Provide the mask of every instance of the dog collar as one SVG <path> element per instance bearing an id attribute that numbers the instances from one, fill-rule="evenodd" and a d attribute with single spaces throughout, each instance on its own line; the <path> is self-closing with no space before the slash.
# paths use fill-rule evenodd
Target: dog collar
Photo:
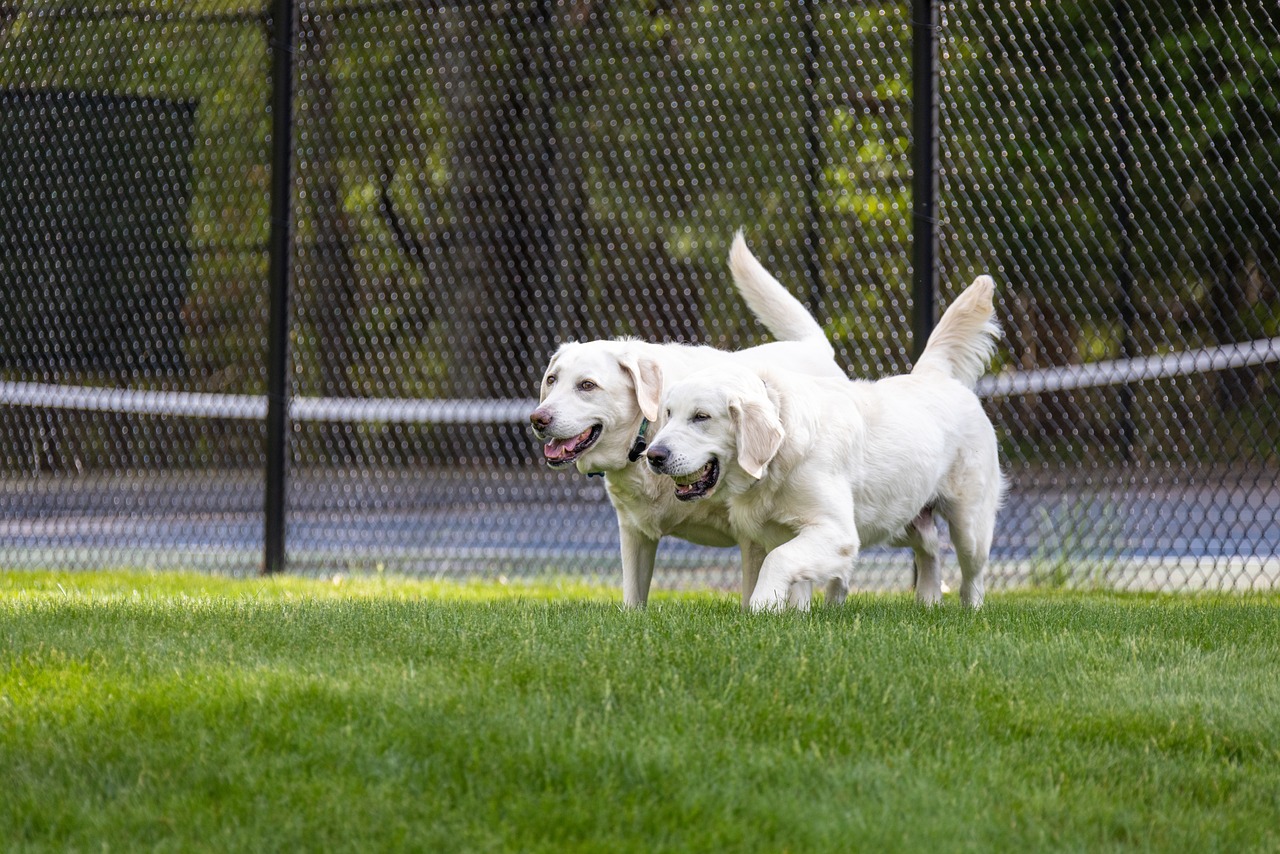
<path id="1" fill-rule="evenodd" d="M 646 433 L 650 425 L 650 423 L 647 418 L 642 417 L 641 424 L 634 442 L 628 453 L 628 458 L 630 462 L 636 462 L 646 449 L 647 447 Z"/>
<path id="2" fill-rule="evenodd" d="M 629 462 L 636 462 L 647 448 L 646 434 L 651 422 L 642 417 L 642 420 L 634 442 L 631 448 L 628 452 L 628 458 Z M 604 477 L 606 472 L 598 471 L 587 472 L 587 477 Z"/>

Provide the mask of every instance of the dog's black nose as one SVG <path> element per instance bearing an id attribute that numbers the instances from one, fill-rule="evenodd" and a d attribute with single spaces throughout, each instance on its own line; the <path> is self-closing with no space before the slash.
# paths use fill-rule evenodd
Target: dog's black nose
<path id="1" fill-rule="evenodd" d="M 664 446 L 658 446 L 650 447 L 645 454 L 651 466 L 656 467 L 662 466 L 670 458 L 670 450 Z"/>
<path id="2" fill-rule="evenodd" d="M 552 416 L 548 411 L 541 409 L 535 409 L 530 416 L 530 421 L 534 427 L 541 429 L 547 429 L 551 424 L 553 420 Z"/>

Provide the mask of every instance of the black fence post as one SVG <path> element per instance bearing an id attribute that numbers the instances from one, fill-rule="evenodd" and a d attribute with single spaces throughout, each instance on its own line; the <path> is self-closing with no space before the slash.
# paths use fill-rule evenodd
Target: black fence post
<path id="1" fill-rule="evenodd" d="M 919 359 L 936 322 L 936 298 L 939 278 L 937 266 L 937 213 L 938 191 L 937 133 L 938 119 L 937 78 L 938 0 L 912 0 L 912 269 L 912 336 L 913 361 Z M 913 588 L 918 581 L 918 567 L 913 567 Z"/>
<path id="2" fill-rule="evenodd" d="M 804 241 L 806 253 L 805 266 L 808 294 L 807 304 L 810 311 L 821 322 L 820 309 L 824 294 L 822 279 L 819 187 L 822 180 L 823 162 L 822 132 L 824 119 L 818 89 L 821 76 L 819 57 L 821 46 L 816 30 L 815 9 L 822 0 L 801 0 L 804 37 L 804 94 L 806 114 L 805 133 L 806 154 L 804 202 L 806 220 Z"/>
<path id="3" fill-rule="evenodd" d="M 289 420 L 288 346 L 289 326 L 289 294 L 292 265 L 292 152 L 293 64 L 296 28 L 294 0 L 274 0 L 270 32 L 272 88 L 272 140 L 270 194 L 269 295 L 265 472 L 264 552 L 263 572 L 269 574 L 285 570 L 286 485 Z"/>
<path id="4" fill-rule="evenodd" d="M 937 249 L 937 198 L 938 194 L 937 145 L 938 120 L 937 75 L 938 9 L 937 0 L 912 0 L 912 207 L 913 263 L 912 302 L 913 357 L 918 359 L 936 322 L 936 297 L 938 288 Z"/>

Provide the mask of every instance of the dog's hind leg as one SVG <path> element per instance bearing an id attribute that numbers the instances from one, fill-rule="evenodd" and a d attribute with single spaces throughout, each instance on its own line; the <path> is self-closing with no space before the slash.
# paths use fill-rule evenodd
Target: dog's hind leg
<path id="1" fill-rule="evenodd" d="M 961 604 L 968 608 L 976 609 L 982 606 L 985 593 L 984 573 L 988 560 L 994 533 L 997 496 L 983 496 L 973 503 L 955 507 L 947 516 L 962 578 L 960 593 Z"/>
<path id="2" fill-rule="evenodd" d="M 914 552 L 916 601 L 925 605 L 939 605 L 942 599 L 942 586 L 940 544 L 932 507 L 927 507 L 907 526 L 904 536 L 904 541 Z"/>
<path id="3" fill-rule="evenodd" d="M 975 523 L 968 526 L 953 524 L 952 535 L 962 576 L 960 595 L 963 606 L 973 609 L 981 607 L 985 594 L 984 572 L 988 561 L 993 532 L 993 526 Z"/>

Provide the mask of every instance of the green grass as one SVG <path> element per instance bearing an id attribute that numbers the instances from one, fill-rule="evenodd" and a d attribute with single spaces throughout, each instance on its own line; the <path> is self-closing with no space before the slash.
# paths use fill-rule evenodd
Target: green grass
<path id="1" fill-rule="evenodd" d="M 919 609 L 904 596 L 854 598 L 842 609 L 808 615 L 743 616 L 732 599 L 716 595 L 661 596 L 644 614 L 621 611 L 614 590 L 574 585 L 457 585 L 385 579 L 239 581 L 183 574 L 0 572 L 0 838 L 7 849 L 556 851 L 1145 850 L 1277 850 L 1280 841 L 1280 598 L 1164 597 L 1052 592 L 994 595 L 981 614 Z"/>

